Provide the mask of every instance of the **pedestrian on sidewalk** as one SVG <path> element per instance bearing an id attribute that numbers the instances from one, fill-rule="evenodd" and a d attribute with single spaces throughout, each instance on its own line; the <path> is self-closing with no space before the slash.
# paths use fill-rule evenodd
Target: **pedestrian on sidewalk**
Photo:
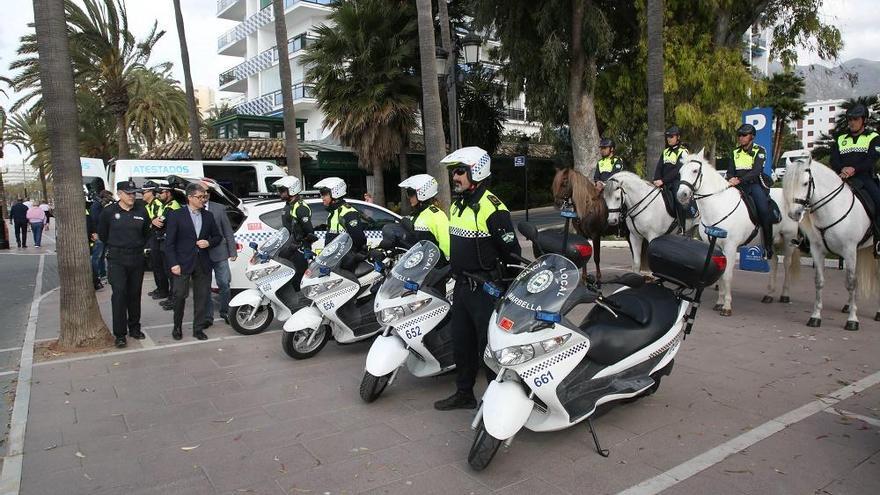
<path id="1" fill-rule="evenodd" d="M 35 247 L 40 247 L 43 231 L 46 224 L 47 218 L 44 211 L 35 200 L 32 200 L 32 206 L 26 211 L 26 217 L 31 229 L 33 235 Z"/>
<path id="2" fill-rule="evenodd" d="M 112 290 L 112 324 L 116 347 L 121 348 L 126 346 L 126 332 L 134 339 L 144 339 L 140 324 L 141 308 L 141 295 L 144 267 L 144 250 L 149 230 L 148 216 L 145 208 L 141 202 L 135 202 L 135 195 L 139 190 L 132 180 L 117 183 L 117 193 L 119 201 L 104 208 L 101 213 L 98 226 L 98 237 L 106 246 L 109 263 L 109 280 Z"/>
<path id="3" fill-rule="evenodd" d="M 10 209 L 9 215 L 12 220 L 15 233 L 18 248 L 27 248 L 27 235 L 28 221 L 26 216 L 28 209 L 22 198 L 18 198 L 15 203 Z"/>
<path id="4" fill-rule="evenodd" d="M 200 341 L 208 338 L 204 332 L 207 313 L 213 264 L 210 257 L 209 249 L 219 245 L 223 239 L 214 221 L 213 214 L 204 211 L 204 206 L 208 199 L 205 187 L 197 183 L 190 183 L 186 189 L 187 203 L 186 207 L 167 213 L 165 251 L 167 262 L 171 267 L 174 304 L 173 312 L 174 322 L 172 337 L 176 340 L 182 339 L 182 323 L 186 300 L 191 284 L 193 293 L 193 336 Z"/>
<path id="5" fill-rule="evenodd" d="M 230 324 L 228 314 L 230 295 L 231 274 L 229 261 L 235 261 L 237 257 L 237 252 L 233 229 L 229 220 L 225 206 L 219 203 L 208 200 L 205 209 L 212 215 L 222 237 L 222 241 L 210 249 L 209 254 L 213 267 L 214 279 L 216 280 L 219 291 L 219 315 L 226 323 Z M 207 311 L 206 329 L 213 324 L 214 310 L 214 302 L 209 292 Z M 208 199 L 210 199 L 210 192 L 208 192 Z"/>

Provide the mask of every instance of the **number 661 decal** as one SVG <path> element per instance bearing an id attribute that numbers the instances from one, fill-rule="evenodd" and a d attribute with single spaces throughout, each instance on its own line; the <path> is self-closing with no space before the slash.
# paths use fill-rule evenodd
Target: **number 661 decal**
<path id="1" fill-rule="evenodd" d="M 539 388 L 544 385 L 546 385 L 555 379 L 550 371 L 549 371 L 536 376 L 533 380 L 534 385 Z"/>

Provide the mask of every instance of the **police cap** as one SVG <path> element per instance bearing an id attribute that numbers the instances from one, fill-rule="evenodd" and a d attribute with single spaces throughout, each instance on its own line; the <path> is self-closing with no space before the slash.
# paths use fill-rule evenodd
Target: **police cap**
<path id="1" fill-rule="evenodd" d="M 599 143 L 599 147 L 606 147 L 613 148 L 615 147 L 615 143 L 612 139 L 608 138 L 602 138 Z"/>
<path id="2" fill-rule="evenodd" d="M 753 135 L 752 136 L 756 135 L 756 129 L 752 124 L 744 123 L 737 130 L 737 136 Z"/>
<path id="3" fill-rule="evenodd" d="M 672 126 L 666 129 L 665 133 L 665 137 L 678 136 L 682 135 L 681 134 L 679 127 L 675 125 Z"/>
<path id="4" fill-rule="evenodd" d="M 126 181 L 117 182 L 116 187 L 118 191 L 122 191 L 131 194 L 143 191 L 139 188 L 137 186 L 133 180 L 128 180 Z"/>
<path id="5" fill-rule="evenodd" d="M 867 118 L 868 112 L 866 106 L 862 104 L 856 104 L 846 111 L 846 119 L 863 118 Z"/>

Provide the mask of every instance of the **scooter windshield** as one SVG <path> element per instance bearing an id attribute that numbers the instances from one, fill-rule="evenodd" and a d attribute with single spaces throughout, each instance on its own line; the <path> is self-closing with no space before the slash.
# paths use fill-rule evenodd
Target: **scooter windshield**
<path id="1" fill-rule="evenodd" d="M 290 235 L 289 231 L 284 227 L 274 233 L 259 246 L 258 250 L 262 253 L 269 257 L 275 256 L 276 254 L 289 239 Z"/>
<path id="2" fill-rule="evenodd" d="M 325 246 L 310 264 L 309 268 L 305 275 L 306 277 L 311 278 L 323 276 L 339 266 L 343 259 L 349 252 L 352 246 L 352 241 L 350 237 L 347 233 L 341 233 L 331 242 Z"/>
<path id="3" fill-rule="evenodd" d="M 537 259 L 519 274 L 507 291 L 498 310 L 495 323 L 506 332 L 516 334 L 532 331 L 536 329 L 546 327 L 547 323 L 561 321 L 561 309 L 580 281 L 580 272 L 574 263 L 561 255 L 547 254 Z"/>
<path id="4" fill-rule="evenodd" d="M 379 291 L 379 296 L 383 298 L 392 298 L 399 297 L 405 292 L 413 292 L 421 286 L 428 274 L 433 270 L 441 256 L 439 248 L 432 242 L 423 240 L 411 247 L 398 261 L 392 270 L 390 275 L 383 283 Z"/>

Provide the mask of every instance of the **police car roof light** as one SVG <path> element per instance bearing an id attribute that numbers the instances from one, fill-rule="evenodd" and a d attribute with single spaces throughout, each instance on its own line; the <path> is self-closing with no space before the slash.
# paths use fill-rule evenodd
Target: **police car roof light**
<path id="1" fill-rule="evenodd" d="M 562 319 L 561 314 L 557 312 L 535 311 L 535 319 L 540 321 L 552 323 L 560 323 Z"/>

